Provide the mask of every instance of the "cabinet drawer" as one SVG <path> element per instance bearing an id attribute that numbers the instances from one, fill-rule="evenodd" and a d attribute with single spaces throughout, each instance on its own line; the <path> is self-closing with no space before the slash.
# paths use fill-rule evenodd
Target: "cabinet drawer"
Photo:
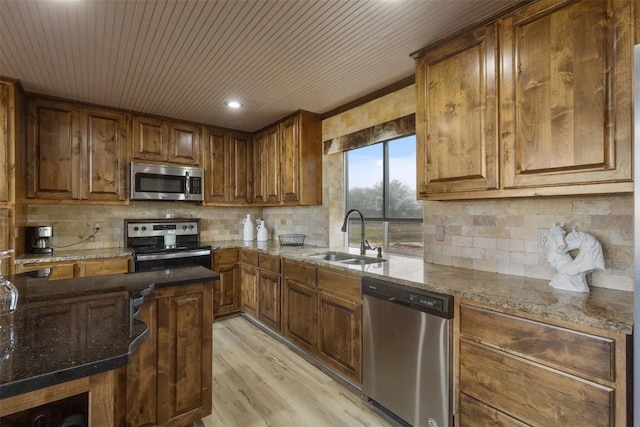
<path id="1" fill-rule="evenodd" d="M 239 251 L 239 262 L 244 264 L 251 265 L 257 267 L 258 265 L 258 253 L 253 251 L 244 250 L 240 250 L 242 251 Z"/>
<path id="2" fill-rule="evenodd" d="M 347 297 L 352 300 L 358 302 L 362 301 L 361 278 L 357 276 L 348 275 L 334 270 L 322 269 L 319 268 L 317 272 L 317 287 Z"/>
<path id="3" fill-rule="evenodd" d="M 269 271 L 276 274 L 281 274 L 281 262 L 280 258 L 263 254 L 259 254 L 259 268 L 263 270 Z"/>
<path id="4" fill-rule="evenodd" d="M 562 425 L 583 426 L 590 425 L 605 426 L 614 425 L 615 394 L 613 389 L 566 374 L 489 347 L 462 339 L 460 343 L 459 391 L 482 402 L 491 402 L 491 406 L 507 414 L 516 416 L 523 422 L 533 425 Z"/>
<path id="5" fill-rule="evenodd" d="M 316 286 L 316 274 L 317 268 L 306 264 L 298 263 L 284 259 L 283 264 L 284 275 L 286 279 L 293 280 L 307 285 Z"/>
<path id="6" fill-rule="evenodd" d="M 27 272 L 49 268 L 52 268 L 48 281 L 55 280 L 73 278 L 75 275 L 75 262 L 70 262 L 68 263 L 42 263 L 26 264 L 22 265 L 20 272 Z"/>
<path id="7" fill-rule="evenodd" d="M 220 266 L 218 265 L 223 265 L 236 264 L 238 261 L 238 249 L 224 249 L 222 250 L 217 250 L 213 252 L 213 265 Z"/>
<path id="8" fill-rule="evenodd" d="M 515 427 L 527 427 L 525 424 L 497 410 L 462 393 L 460 393 L 459 415 L 460 419 L 456 422 L 466 427 L 484 427 L 488 426 Z"/>
<path id="9" fill-rule="evenodd" d="M 114 274 L 125 273 L 129 272 L 129 257 L 119 257 L 115 258 L 109 258 L 98 260 L 87 261 L 83 263 L 80 268 L 84 276 L 94 276 Z"/>
<path id="10" fill-rule="evenodd" d="M 462 335 L 473 340 L 493 345 L 505 350 L 534 358 L 540 361 L 546 361 L 583 372 L 607 380 L 614 381 L 614 340 L 545 324 L 464 304 L 460 305 L 460 330 Z"/>

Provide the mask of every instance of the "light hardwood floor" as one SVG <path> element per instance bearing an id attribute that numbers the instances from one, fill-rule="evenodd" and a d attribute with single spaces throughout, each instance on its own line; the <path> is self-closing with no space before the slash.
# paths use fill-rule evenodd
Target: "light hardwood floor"
<path id="1" fill-rule="evenodd" d="M 235 317 L 215 322 L 213 336 L 213 414 L 195 425 L 209 427 L 243 427 L 266 426 L 290 427 L 357 426 L 393 426 L 365 405 L 359 397 L 306 361 L 286 346 L 261 330 L 243 317 Z"/>

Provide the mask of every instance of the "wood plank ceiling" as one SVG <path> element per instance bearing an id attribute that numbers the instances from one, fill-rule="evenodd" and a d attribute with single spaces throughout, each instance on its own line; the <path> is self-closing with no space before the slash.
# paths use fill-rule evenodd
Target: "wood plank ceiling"
<path id="1" fill-rule="evenodd" d="M 509 0 L 170 0 L 0 0 L 0 75 L 19 79 L 27 91 L 236 129 L 254 131 L 298 109 L 324 113 L 412 75 L 415 63 L 408 54 L 441 38 L 495 13 L 516 1 Z M 223 103 L 232 97 L 245 105 L 241 111 L 230 111 Z"/>

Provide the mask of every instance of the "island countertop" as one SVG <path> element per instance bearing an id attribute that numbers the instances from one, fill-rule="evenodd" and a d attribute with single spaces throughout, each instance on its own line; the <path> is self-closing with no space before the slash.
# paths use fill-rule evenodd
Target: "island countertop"
<path id="1" fill-rule="evenodd" d="M 122 367 L 127 364 L 131 354 L 146 338 L 148 326 L 135 318 L 136 309 L 142 302 L 145 295 L 157 288 L 211 281 L 219 278 L 218 274 L 204 267 L 191 267 L 157 271 L 76 278 L 49 282 L 47 276 L 40 277 L 37 271 L 9 277 L 10 281 L 16 285 L 19 295 L 17 311 L 9 315 L 0 316 L 0 399 L 6 398 L 56 384 Z"/>

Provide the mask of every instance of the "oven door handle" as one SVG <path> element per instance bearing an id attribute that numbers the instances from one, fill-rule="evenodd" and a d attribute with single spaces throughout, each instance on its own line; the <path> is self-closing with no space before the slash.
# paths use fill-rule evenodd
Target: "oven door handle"
<path id="1" fill-rule="evenodd" d="M 199 256 L 206 256 L 211 255 L 211 249 L 202 249 L 204 250 L 185 251 L 172 253 L 154 254 L 148 254 L 136 255 L 135 258 L 136 261 L 149 261 L 171 259 L 175 259 L 192 257 Z"/>

